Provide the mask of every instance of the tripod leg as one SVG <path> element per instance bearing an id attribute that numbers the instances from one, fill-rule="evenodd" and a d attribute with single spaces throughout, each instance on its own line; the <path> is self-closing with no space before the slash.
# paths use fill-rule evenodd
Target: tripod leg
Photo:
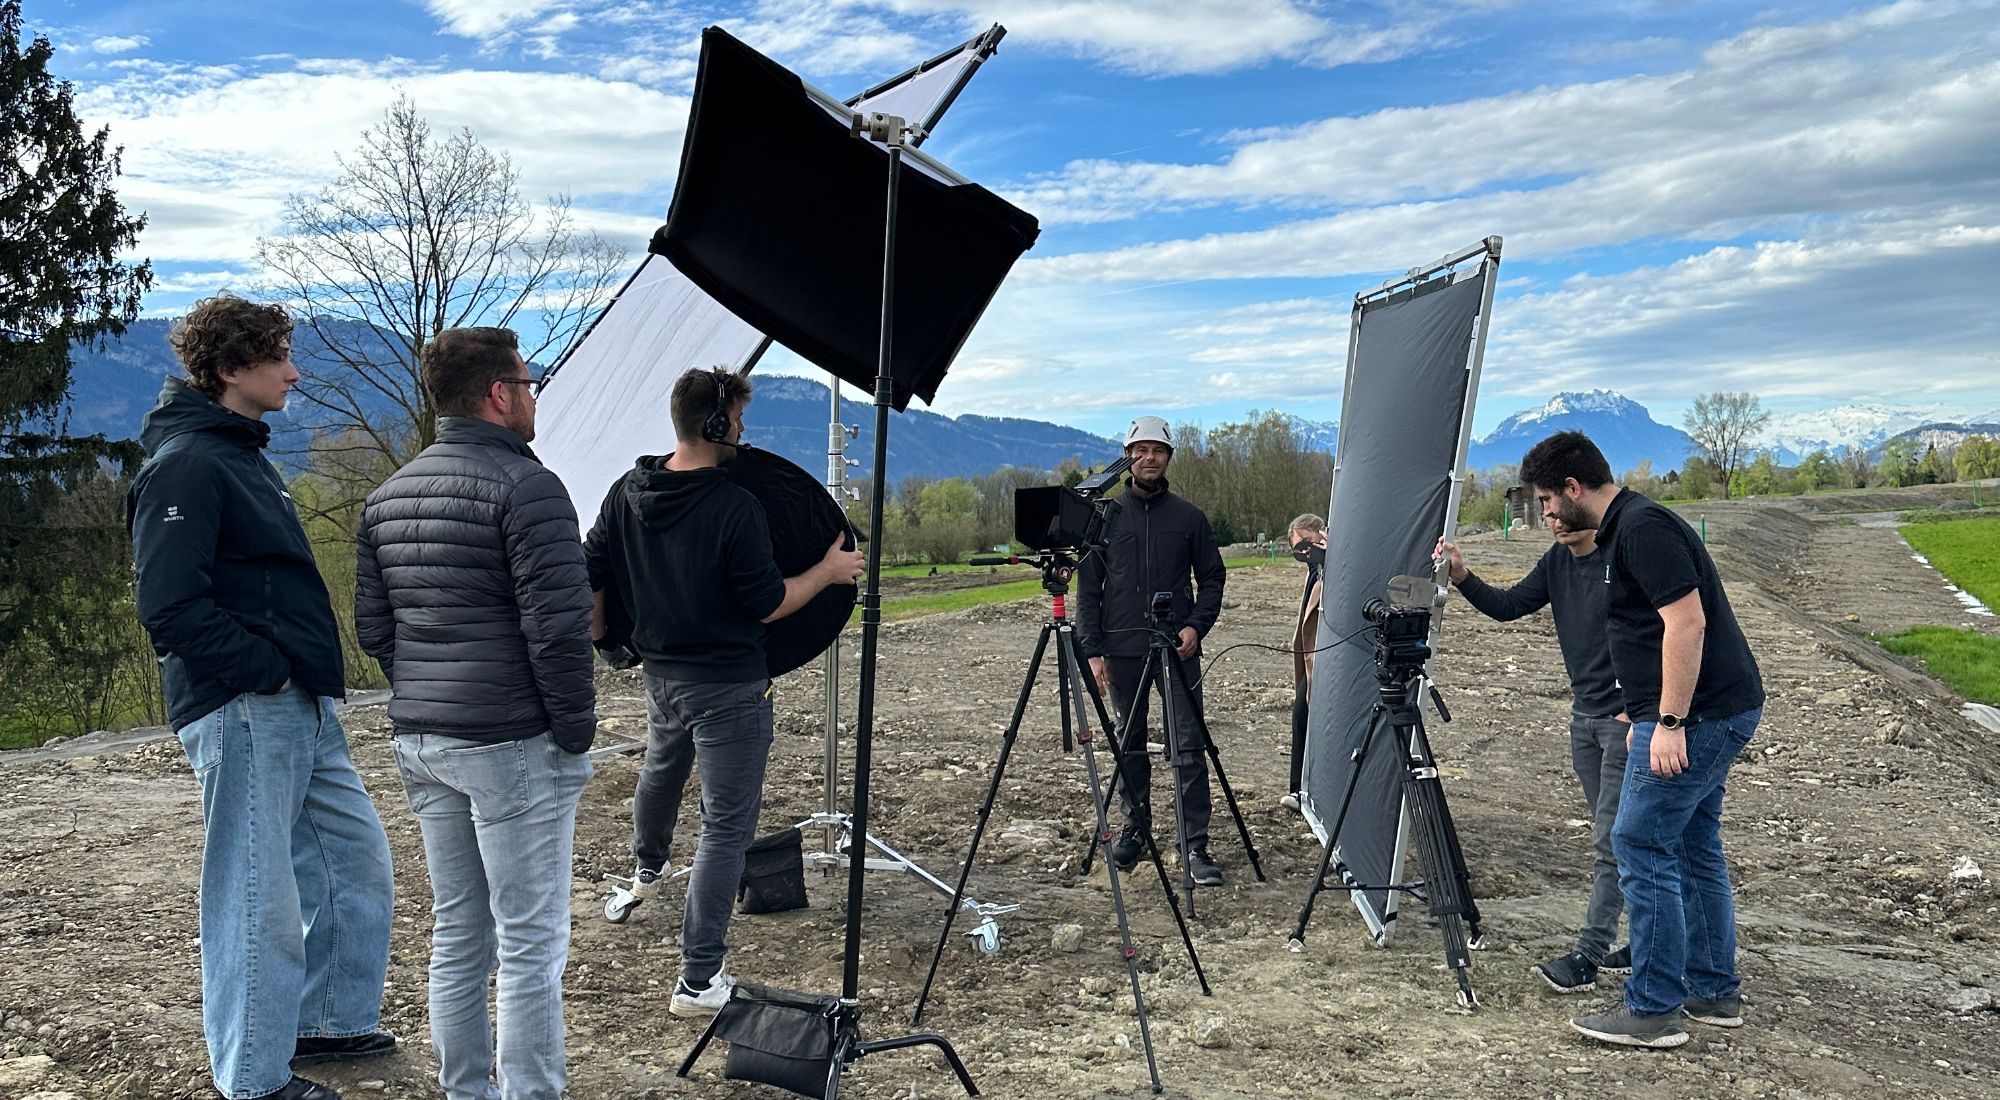
<path id="1" fill-rule="evenodd" d="M 1314 879 L 1299 914 L 1288 946 L 1295 951 L 1301 949 L 1306 928 L 1311 919 L 1318 895 L 1325 887 L 1325 882 L 1346 816 L 1351 806 L 1370 747 L 1387 718 L 1387 709 L 1379 703 L 1372 708 L 1370 726 L 1361 744 L 1351 756 L 1350 774 L 1337 815 L 1329 828 Z"/>
<path id="2" fill-rule="evenodd" d="M 1190 930 L 1164 866 L 1157 844 L 1148 830 L 1144 835 L 1148 857 L 1155 870 L 1164 895 L 1173 915 L 1183 944 L 1204 996 L 1212 995 L 1204 970 L 1192 941 Z M 1099 728 L 1109 731 L 1115 728 L 1107 707 L 1094 679 L 1087 676 L 1083 678 L 1089 702 L 1099 721 Z"/>
<path id="3" fill-rule="evenodd" d="M 1156 642 L 1149 651 L 1147 667 L 1155 680 L 1141 679 L 1140 691 L 1150 690 L 1157 680 L 1161 703 L 1166 753 L 1173 770 L 1172 799 L 1176 849 L 1180 860 L 1180 882 L 1188 916 L 1197 918 L 1194 901 L 1194 883 L 1190 859 L 1190 843 L 1182 795 L 1185 774 L 1178 709 L 1173 703 L 1178 659 L 1163 643 Z"/>
<path id="4" fill-rule="evenodd" d="M 1101 782 L 1094 749 L 1096 734 L 1085 721 L 1078 739 L 1082 743 L 1095 813 L 1098 843 L 1105 848 L 1107 877 L 1120 936 L 1120 952 L 1126 965 L 1150 1080 L 1155 1095 L 1162 1091 L 1139 974 L 1119 872 L 1111 863 L 1109 848 L 1112 836 L 1105 802 L 1097 797 Z M 1085 682 L 1094 685 L 1078 660 L 1073 636 L 1066 624 L 1058 636 L 1058 656 L 1063 668 L 1069 672 L 1067 688 L 1077 693 L 1075 709 L 1079 715 L 1088 714 L 1084 704 Z M 1100 698 L 1097 709 L 1103 710 Z"/>
<path id="5" fill-rule="evenodd" d="M 1219 748 L 1206 723 L 1204 711 L 1194 693 L 1193 686 L 1182 683 L 1189 710 L 1200 724 L 1200 731 L 1210 765 L 1236 827 L 1256 879 L 1260 884 L 1267 881 L 1261 866 L 1260 856 L 1222 764 Z"/>
<path id="6" fill-rule="evenodd" d="M 1134 804 L 1139 806 L 1148 792 L 1139 793 L 1127 774 L 1133 754 L 1126 743 L 1133 731 L 1135 716 L 1140 713 L 1139 701 L 1144 697 L 1138 690 L 1133 693 L 1133 704 L 1122 718 L 1115 723 L 1110 720 L 1103 704 L 1102 695 L 1085 661 L 1081 666 L 1081 677 L 1090 687 L 1089 696 L 1095 701 L 1107 733 L 1111 733 L 1109 750 L 1112 754 L 1113 766 L 1107 788 L 1101 800 L 1107 812 L 1115 805 L 1120 783 L 1125 783 L 1127 790 L 1134 792 Z M 1086 844 L 1080 867 L 1081 874 L 1088 876 L 1092 870 L 1098 844 L 1094 840 Z M 1143 738 L 1137 753 L 1143 756 L 1145 749 Z M 1144 821 L 1142 826 L 1150 828 L 1150 821 Z M 1141 686 L 1145 683 L 1142 671 Z"/>
<path id="7" fill-rule="evenodd" d="M 970 843 L 953 893 L 946 910 L 944 922 L 912 1019 L 913 1026 L 920 1021 L 967 885 L 977 851 L 985 831 L 1042 662 L 1055 627 L 1045 622 L 1040 633 L 1009 724 L 1004 734 L 993 775 L 978 814 Z M 1065 732 L 1067 736 L 1068 724 L 1065 720 Z"/>

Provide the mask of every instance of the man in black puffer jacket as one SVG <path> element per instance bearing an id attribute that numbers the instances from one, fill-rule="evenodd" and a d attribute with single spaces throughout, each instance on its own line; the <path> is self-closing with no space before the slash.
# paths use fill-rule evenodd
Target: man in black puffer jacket
<path id="1" fill-rule="evenodd" d="M 496 1068 L 487 1011 L 488 976 L 498 958 L 498 1079 L 504 1096 L 558 1100 L 566 1081 L 560 990 L 570 931 L 570 868 L 577 800 L 593 769 L 587 755 L 596 728 L 590 625 L 592 601 L 575 510 L 562 484 L 530 451 L 538 384 L 528 373 L 513 332 L 502 328 L 464 328 L 443 331 L 425 347 L 421 370 L 440 416 L 438 439 L 369 496 L 357 536 L 356 634 L 391 680 L 395 755 L 411 808 L 422 824 L 436 912 L 429 985 L 431 1029 L 445 1095 L 454 1100 L 486 1097 Z"/>
<path id="2" fill-rule="evenodd" d="M 334 1090 L 292 1074 L 290 1064 L 387 1055 L 396 1041 L 378 1027 L 393 902 L 390 850 L 376 810 L 357 773 L 333 705 L 344 693 L 343 660 L 330 600 L 284 482 L 262 452 L 271 434 L 264 415 L 283 410 L 298 374 L 290 360 L 292 323 L 283 310 L 225 295 L 199 302 L 175 327 L 170 339 L 188 377 L 167 379 L 141 433 L 149 457 L 128 495 L 128 525 L 134 548 L 139 615 L 159 655 L 169 714 L 200 787 L 205 831 L 199 902 L 203 1019 L 216 1087 L 224 1097 L 335 1100 Z"/>

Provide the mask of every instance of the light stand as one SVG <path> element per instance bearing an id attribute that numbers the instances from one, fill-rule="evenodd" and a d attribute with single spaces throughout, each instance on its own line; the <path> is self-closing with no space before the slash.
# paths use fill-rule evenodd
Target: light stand
<path id="1" fill-rule="evenodd" d="M 989 954 L 997 953 L 1001 945 L 1000 927 L 995 917 L 1016 911 L 1020 906 L 984 902 L 968 897 L 906 855 L 875 836 L 859 830 L 839 805 L 839 689 L 840 641 L 837 635 L 822 659 L 826 684 L 824 730 L 824 808 L 796 825 L 801 829 L 817 828 L 822 832 L 821 850 L 807 854 L 806 859 L 826 873 L 849 866 L 859 836 L 864 870 L 901 871 L 915 876 L 959 905 L 978 921 L 966 934 L 979 952 Z M 858 492 L 846 486 L 846 470 L 857 463 L 845 457 L 847 443 L 859 430 L 842 424 L 840 379 L 829 378 L 830 406 L 826 487 L 843 510 L 849 499 L 858 499 Z M 880 853 L 881 859 L 868 856 L 869 849 Z"/>

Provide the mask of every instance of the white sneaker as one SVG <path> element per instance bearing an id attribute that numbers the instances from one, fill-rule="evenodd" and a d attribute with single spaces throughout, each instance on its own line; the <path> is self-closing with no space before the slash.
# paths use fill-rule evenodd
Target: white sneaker
<path id="1" fill-rule="evenodd" d="M 664 865 L 657 871 L 643 867 L 636 868 L 630 879 L 611 875 L 605 876 L 607 881 L 614 883 L 611 894 L 604 904 L 604 917 L 612 923 L 624 923 L 635 908 L 658 892 L 659 886 L 671 873 L 670 865 Z"/>
<path id="2" fill-rule="evenodd" d="M 1288 810 L 1297 811 L 1301 810 L 1301 800 L 1298 792 L 1290 792 L 1281 797 L 1280 802 L 1281 807 Z"/>
<path id="3" fill-rule="evenodd" d="M 725 971 L 719 970 L 710 980 L 707 989 L 698 993 L 690 990 L 684 979 L 677 980 L 669 1007 L 673 1015 L 684 1017 L 708 1017 L 717 1014 L 730 997 L 736 980 Z"/>

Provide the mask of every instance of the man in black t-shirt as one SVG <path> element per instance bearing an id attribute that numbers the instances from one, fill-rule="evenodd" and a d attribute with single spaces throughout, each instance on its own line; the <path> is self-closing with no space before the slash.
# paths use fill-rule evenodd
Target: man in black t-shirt
<path id="1" fill-rule="evenodd" d="M 1536 965 L 1535 970 L 1558 994 L 1581 993 L 1595 988 L 1599 971 L 1619 973 L 1630 969 L 1630 948 L 1611 949 L 1624 904 L 1612 839 L 1626 767 L 1630 726 L 1608 648 L 1602 568 L 1604 559 L 1595 530 L 1571 528 L 1558 519 L 1549 523 L 1555 541 L 1520 582 L 1505 589 L 1488 584 L 1466 566 L 1457 545 L 1441 539 L 1435 551 L 1447 561 L 1450 579 L 1473 607 L 1495 621 L 1510 621 L 1549 607 L 1572 692 L 1570 735 L 1572 764 L 1591 812 L 1595 855 L 1593 883 L 1582 928 L 1573 951 Z"/>
<path id="2" fill-rule="evenodd" d="M 1572 430 L 1544 439 L 1524 457 L 1521 473 L 1549 519 L 1567 526 L 1596 528 L 1603 555 L 1609 649 L 1633 728 L 1629 757 L 1613 839 L 1630 922 L 1633 969 L 1621 1006 L 1573 1020 L 1575 1030 L 1609 1044 L 1675 1048 L 1688 1040 L 1681 1017 L 1720 1027 L 1742 1026 L 1732 890 L 1719 835 L 1724 785 L 1731 764 L 1755 731 L 1764 701 L 1761 676 L 1702 541 L 1679 515 L 1613 482 L 1607 461 L 1588 437 Z"/>
<path id="3" fill-rule="evenodd" d="M 643 457 L 611 490 L 584 545 L 595 600 L 591 633 L 600 644 L 628 643 L 642 659 L 648 698 L 649 745 L 634 800 L 636 886 L 658 881 L 691 759 L 702 771 L 702 831 L 695 855 L 681 932 L 682 969 L 668 1008 L 675 1016 L 712 1016 L 728 998 L 733 979 L 722 969 L 725 935 L 747 848 L 754 838 L 774 722 L 765 646 L 765 625 L 795 613 L 830 584 L 853 584 L 865 566 L 861 553 L 843 550 L 838 537 L 819 564 L 797 576 L 784 578 L 775 564 L 766 513 L 751 492 L 731 482 L 721 463 L 736 452 L 751 391 L 747 378 L 719 368 L 689 371 L 677 381 L 669 401 L 678 444 L 673 455 Z M 606 638 L 612 622 L 629 628 L 629 637 Z"/>

